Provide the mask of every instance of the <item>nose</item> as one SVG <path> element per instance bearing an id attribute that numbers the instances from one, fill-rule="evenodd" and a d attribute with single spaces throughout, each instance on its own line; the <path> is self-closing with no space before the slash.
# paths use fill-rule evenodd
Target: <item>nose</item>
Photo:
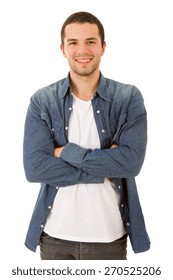
<path id="1" fill-rule="evenodd" d="M 79 43 L 78 44 L 77 48 L 76 53 L 81 55 L 82 53 L 82 55 L 86 53 L 87 55 L 89 51 L 89 47 L 87 43 L 85 42 L 81 42 Z"/>

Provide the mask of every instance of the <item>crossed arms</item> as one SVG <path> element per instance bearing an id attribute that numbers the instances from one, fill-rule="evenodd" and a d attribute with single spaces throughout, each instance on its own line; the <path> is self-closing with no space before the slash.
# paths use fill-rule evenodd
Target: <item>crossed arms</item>
<path id="1" fill-rule="evenodd" d="M 134 177 L 139 173 L 142 166 L 145 154 L 147 138 L 147 133 L 146 112 L 140 95 L 136 94 L 129 105 L 127 116 L 125 122 L 121 125 L 120 134 L 118 137 L 118 144 L 115 140 L 110 148 L 93 150 L 83 148 L 73 143 L 68 143 L 61 147 L 55 148 L 54 141 L 51 136 L 50 129 L 46 123 L 40 118 L 40 109 L 38 101 L 33 97 L 30 104 L 27 115 L 25 124 L 24 143 L 24 167 L 27 179 L 31 182 L 39 182 L 57 186 L 68 186 L 80 183 L 100 183 L 104 181 L 104 178 L 123 178 Z"/>

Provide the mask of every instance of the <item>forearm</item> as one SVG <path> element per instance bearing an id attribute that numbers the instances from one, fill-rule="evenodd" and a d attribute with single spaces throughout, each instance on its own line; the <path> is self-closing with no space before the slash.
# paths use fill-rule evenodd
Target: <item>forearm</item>
<path id="1" fill-rule="evenodd" d="M 35 105 L 31 103 L 30 107 L 29 107 L 25 123 L 24 139 L 23 146 L 23 154 L 24 168 L 27 180 L 31 182 L 37 182 L 44 183 L 57 186 L 68 186 L 80 183 L 96 183 L 103 182 L 103 176 L 98 177 L 94 175 L 90 175 L 84 171 L 79 169 L 60 158 L 56 158 L 54 154 L 54 149 L 55 143 L 50 130 L 49 126 L 45 121 L 41 119 L 39 109 Z"/>
<path id="2" fill-rule="evenodd" d="M 43 156 L 43 153 L 39 160 L 33 166 L 32 161 L 34 159 L 28 159 L 26 155 L 24 162 L 24 167 L 27 180 L 31 182 L 39 182 L 62 187 L 69 186 L 80 183 L 102 183 L 104 179 L 103 177 L 98 177 L 94 175 L 90 175 L 84 171 L 81 170 L 65 162 L 61 159 L 58 159 L 52 156 Z"/>
<path id="3" fill-rule="evenodd" d="M 116 151 L 110 151 L 110 149 L 106 149 L 102 150 L 98 149 L 93 150 L 93 151 L 85 149 L 70 143 L 66 146 L 61 155 L 61 158 L 65 161 L 69 162 L 72 165 L 86 172 L 91 175 L 102 176 L 109 178 L 121 178 L 132 177 L 137 175 L 139 170 L 138 169 L 137 158 L 133 159 L 130 163 L 127 158 L 124 156 L 121 148 L 117 148 Z M 77 155 L 74 159 L 74 150 L 76 155 L 77 152 L 78 156 Z M 132 161 L 134 164 L 133 166 Z"/>
<path id="4" fill-rule="evenodd" d="M 64 186 L 68 186 L 80 183 L 102 183 L 104 180 L 103 176 L 96 176 L 95 174 L 91 174 L 91 175 L 84 171 L 79 169 L 65 161 L 57 156 L 58 149 L 62 150 L 62 148 L 58 148 L 54 149 L 54 155 L 52 151 L 45 147 L 40 149 L 36 148 L 35 149 L 31 148 L 28 151 L 28 144 L 24 142 L 24 167 L 27 180 L 31 182 L 37 182 L 49 184 L 63 187 Z"/>
<path id="5" fill-rule="evenodd" d="M 105 177 L 101 176 L 98 177 L 94 175 L 96 174 L 93 174 L 91 175 L 81 170 L 81 174 L 80 181 L 78 183 L 94 184 L 95 182 L 95 184 L 102 183 L 104 182 L 104 178 Z M 63 145 L 63 147 L 55 148 L 54 151 L 54 157 L 59 158 L 60 158 L 61 152 L 63 151 L 64 147 Z M 112 145 L 112 148 L 118 146 L 116 145 Z M 72 165 L 71 166 L 72 168 Z"/>
<path id="6" fill-rule="evenodd" d="M 138 122 L 134 127 L 131 123 L 124 133 L 123 132 L 119 140 L 118 147 L 113 149 L 99 149 L 91 150 L 80 147 L 72 143 L 66 145 L 61 153 L 61 158 L 65 161 L 78 168 L 86 172 L 91 175 L 99 176 L 103 176 L 109 178 L 125 178 L 137 176 L 142 166 L 144 160 L 146 147 L 147 137 L 146 129 L 143 128 L 146 126 L 146 120 L 141 118 Z M 141 131 L 140 126 L 141 126 L 140 122 L 142 122 L 143 129 Z"/>

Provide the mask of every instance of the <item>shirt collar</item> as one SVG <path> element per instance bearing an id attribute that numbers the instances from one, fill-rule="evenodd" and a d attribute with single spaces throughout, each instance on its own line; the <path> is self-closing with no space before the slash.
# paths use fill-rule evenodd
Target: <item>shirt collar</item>
<path id="1" fill-rule="evenodd" d="M 100 73 L 100 79 L 98 87 L 96 92 L 100 95 L 100 97 L 108 101 L 110 100 L 110 97 L 107 90 L 106 91 L 107 87 L 107 82 L 106 78 L 101 74 L 103 73 Z"/>
<path id="2" fill-rule="evenodd" d="M 62 81 L 62 86 L 60 92 L 60 94 L 61 98 L 65 98 L 64 97 L 69 91 L 70 93 L 70 78 L 68 73 L 68 76 L 64 79 Z"/>
<path id="3" fill-rule="evenodd" d="M 96 91 L 100 96 L 102 98 L 108 101 L 110 100 L 110 98 L 106 89 L 107 87 L 107 82 L 106 78 L 101 74 L 103 73 L 100 73 L 100 78 L 98 87 Z M 68 93 L 70 92 L 70 75 L 68 72 L 68 75 L 63 81 L 61 95 L 62 98 Z"/>

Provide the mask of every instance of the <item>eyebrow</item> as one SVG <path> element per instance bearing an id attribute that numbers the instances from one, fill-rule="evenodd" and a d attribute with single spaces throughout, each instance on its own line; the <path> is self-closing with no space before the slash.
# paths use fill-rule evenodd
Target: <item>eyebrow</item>
<path id="1" fill-rule="evenodd" d="M 85 39 L 88 41 L 93 40 L 97 41 L 97 38 L 93 37 Z"/>
<path id="2" fill-rule="evenodd" d="M 95 37 L 91 37 L 84 40 L 88 41 L 92 41 L 91 40 L 97 41 L 97 38 Z M 67 42 L 76 41 L 78 41 L 78 39 L 73 38 L 75 39 L 71 38 L 67 40 Z"/>

